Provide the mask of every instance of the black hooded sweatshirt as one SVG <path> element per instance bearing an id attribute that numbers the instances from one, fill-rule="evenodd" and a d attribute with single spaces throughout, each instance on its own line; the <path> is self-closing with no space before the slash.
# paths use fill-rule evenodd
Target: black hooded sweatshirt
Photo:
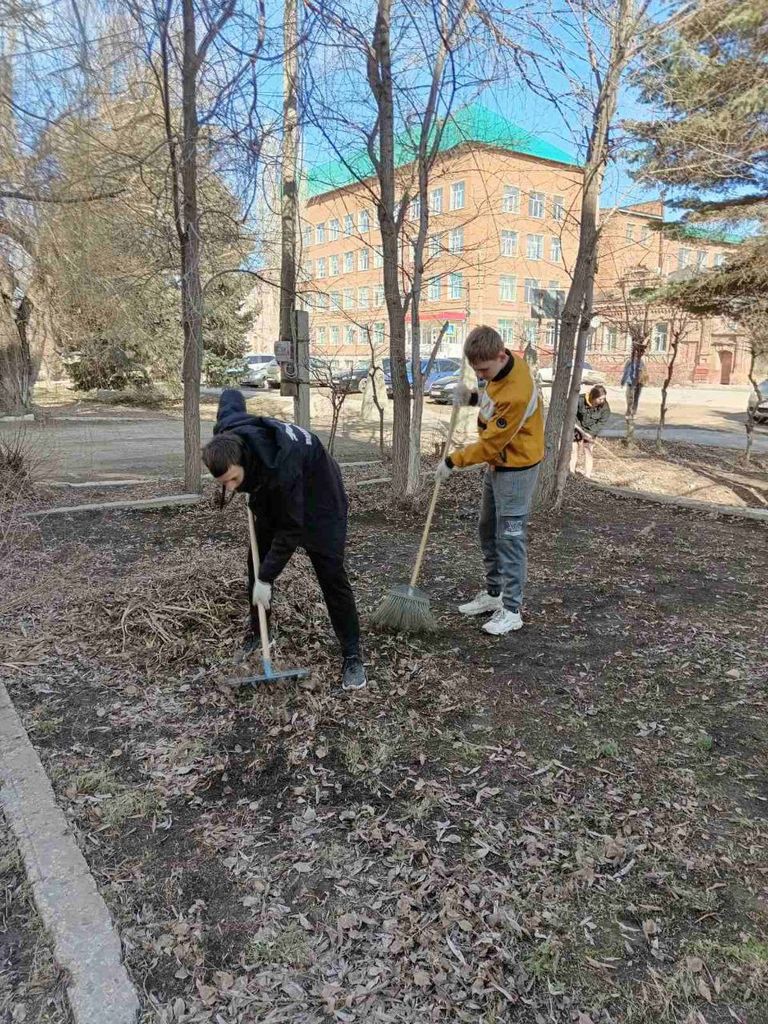
<path id="1" fill-rule="evenodd" d="M 259 523 L 259 533 L 272 534 L 270 549 L 260 566 L 259 579 L 272 583 L 281 572 L 298 546 L 342 559 L 346 537 L 348 503 L 338 464 L 327 452 L 318 437 L 306 429 L 273 418 L 252 416 L 247 413 L 244 398 L 238 390 L 228 389 L 221 394 L 214 433 L 234 433 L 243 443 L 245 477 L 239 491 L 249 492 L 249 503 Z"/>

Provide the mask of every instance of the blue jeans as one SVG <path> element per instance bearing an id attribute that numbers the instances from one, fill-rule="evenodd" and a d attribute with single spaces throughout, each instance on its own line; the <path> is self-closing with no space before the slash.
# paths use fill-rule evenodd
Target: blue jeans
<path id="1" fill-rule="evenodd" d="M 520 612 L 523 600 L 523 592 L 527 579 L 527 523 L 540 469 L 538 465 L 524 470 L 499 472 L 489 468 L 485 470 L 480 512 L 479 531 L 487 582 L 488 593 L 495 596 L 501 594 L 504 607 L 511 611 Z"/>

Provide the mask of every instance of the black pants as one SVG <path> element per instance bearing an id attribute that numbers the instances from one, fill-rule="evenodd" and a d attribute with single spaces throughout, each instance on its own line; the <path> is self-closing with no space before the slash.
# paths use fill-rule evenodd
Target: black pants
<path id="1" fill-rule="evenodd" d="M 359 655 L 360 649 L 360 625 L 353 592 L 344 565 L 343 547 L 340 552 L 324 553 L 308 549 L 307 553 L 313 566 L 326 603 L 332 625 L 341 646 L 343 656 Z M 257 519 L 257 542 L 260 559 L 264 559 L 272 543 L 272 531 L 270 527 Z M 248 560 L 248 575 L 249 581 L 248 596 L 253 626 L 258 631 L 257 611 L 250 601 L 255 578 L 252 557 L 249 547 Z"/>

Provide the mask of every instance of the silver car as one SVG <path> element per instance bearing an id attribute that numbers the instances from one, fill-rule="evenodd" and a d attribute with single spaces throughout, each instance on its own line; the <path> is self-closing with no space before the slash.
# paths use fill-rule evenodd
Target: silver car
<path id="1" fill-rule="evenodd" d="M 751 390 L 748 401 L 748 410 L 753 416 L 755 423 L 768 423 L 768 379 L 761 382 L 758 386 L 758 391 L 761 393 L 759 398 L 754 389 Z"/>
<path id="2" fill-rule="evenodd" d="M 270 371 L 273 365 L 277 369 L 277 364 L 273 355 L 265 354 L 252 354 L 245 357 L 245 371 L 242 375 L 240 381 L 242 386 L 265 388 L 271 385 L 271 378 Z M 279 372 L 278 374 L 278 385 L 279 383 Z"/>

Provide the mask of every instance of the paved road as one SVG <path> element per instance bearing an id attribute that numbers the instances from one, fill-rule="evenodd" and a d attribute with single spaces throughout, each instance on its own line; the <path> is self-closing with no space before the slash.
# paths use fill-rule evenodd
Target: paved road
<path id="1" fill-rule="evenodd" d="M 183 472 L 183 436 L 181 419 L 175 415 L 137 410 L 121 412 L 84 403 L 76 407 L 60 409 L 44 423 L 25 424 L 26 435 L 44 459 L 44 475 L 53 480 L 77 481 L 135 478 L 180 477 Z M 743 411 L 746 404 L 747 389 L 707 389 L 689 388 L 673 390 L 665 438 L 675 441 L 741 449 L 744 445 Z M 344 407 L 347 420 L 338 443 L 337 456 L 343 461 L 378 457 L 374 425 L 359 429 L 359 396 L 352 396 Z M 655 417 L 658 407 L 658 389 L 646 389 L 639 413 L 636 434 L 640 438 L 655 437 Z M 293 404 L 276 393 L 258 393 L 257 411 L 289 418 Z M 425 404 L 425 434 L 438 437 L 450 414 L 449 407 Z M 327 422 L 329 402 L 317 393 L 313 397 L 313 415 L 319 434 L 324 437 L 323 421 Z M 209 395 L 203 412 L 202 431 L 203 442 L 210 437 L 215 409 L 215 395 Z M 762 429 L 756 437 L 754 451 L 768 454 L 768 430 Z M 614 415 L 607 436 L 622 436 L 624 424 L 622 415 Z M 623 412 L 623 396 L 618 389 L 608 389 L 613 410 Z M 17 428 L 11 424 L 0 422 L 0 436 L 8 436 Z M 391 420 L 391 402 L 387 414 Z"/>

